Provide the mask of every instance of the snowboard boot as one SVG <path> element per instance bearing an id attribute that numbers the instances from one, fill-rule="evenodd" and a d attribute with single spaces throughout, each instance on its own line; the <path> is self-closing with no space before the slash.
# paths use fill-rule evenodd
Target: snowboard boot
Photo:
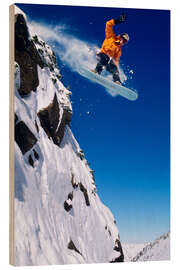
<path id="1" fill-rule="evenodd" d="M 119 81 L 115 81 L 115 83 L 122 86 L 122 83 Z"/>
<path id="2" fill-rule="evenodd" d="M 96 73 L 94 74 L 98 73 L 96 69 L 92 69 L 91 72 Z"/>

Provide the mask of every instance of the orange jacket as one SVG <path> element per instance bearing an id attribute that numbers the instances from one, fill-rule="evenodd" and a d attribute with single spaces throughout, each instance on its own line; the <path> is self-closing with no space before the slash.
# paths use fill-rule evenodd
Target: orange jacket
<path id="1" fill-rule="evenodd" d="M 107 54 L 108 56 L 113 58 L 114 59 L 117 66 L 118 66 L 119 61 L 121 54 L 121 45 L 119 45 L 116 43 L 120 41 L 120 35 L 116 36 L 115 32 L 114 34 L 113 26 L 115 25 L 114 20 L 115 19 L 112 19 L 106 22 L 105 35 L 105 39 L 103 43 L 100 51 L 103 53 Z"/>

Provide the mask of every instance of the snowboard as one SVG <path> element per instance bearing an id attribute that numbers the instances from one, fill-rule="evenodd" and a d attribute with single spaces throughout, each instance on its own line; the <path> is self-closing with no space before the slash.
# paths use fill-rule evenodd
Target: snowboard
<path id="1" fill-rule="evenodd" d="M 115 90 L 118 94 L 127 99 L 133 101 L 137 99 L 138 97 L 138 96 L 137 92 L 134 91 L 121 85 L 119 85 L 102 76 L 97 73 L 95 73 L 83 67 L 82 67 L 78 69 L 79 74 L 86 78 L 107 88 Z"/>

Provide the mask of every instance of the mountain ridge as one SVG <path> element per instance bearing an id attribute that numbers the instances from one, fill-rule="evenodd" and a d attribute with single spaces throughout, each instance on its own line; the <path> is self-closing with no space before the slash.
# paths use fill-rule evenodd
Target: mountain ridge
<path id="1" fill-rule="evenodd" d="M 152 242 L 151 242 L 144 247 L 131 261 L 135 262 L 138 261 L 146 261 L 165 260 L 169 260 L 170 258 L 170 232 L 169 232 L 165 234 L 164 234 Z"/>

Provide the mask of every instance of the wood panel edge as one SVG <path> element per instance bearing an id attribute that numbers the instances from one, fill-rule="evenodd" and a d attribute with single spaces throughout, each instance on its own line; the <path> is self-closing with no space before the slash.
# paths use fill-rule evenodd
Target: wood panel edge
<path id="1" fill-rule="evenodd" d="M 15 6 L 14 4 L 9 6 L 9 263 L 14 266 L 14 20 Z"/>

